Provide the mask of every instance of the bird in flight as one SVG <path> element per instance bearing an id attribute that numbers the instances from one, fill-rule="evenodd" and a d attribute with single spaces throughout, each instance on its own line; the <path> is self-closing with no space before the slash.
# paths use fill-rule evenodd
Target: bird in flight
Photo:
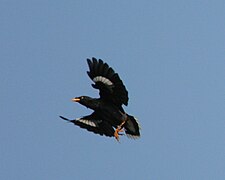
<path id="1" fill-rule="evenodd" d="M 84 106 L 93 110 L 92 114 L 71 120 L 68 119 L 62 116 L 59 117 L 89 131 L 93 132 L 100 135 L 104 135 L 110 137 L 115 137 L 118 142 L 119 140 L 119 135 L 125 135 L 120 133 L 123 132 L 129 137 L 135 139 L 140 137 L 140 127 L 137 119 L 130 115 L 125 112 L 122 105 L 128 105 L 128 92 L 122 81 L 119 76 L 108 64 L 104 62 L 100 59 L 98 60 L 94 57 L 91 59 L 86 59 L 89 67 L 88 75 L 93 82 L 92 87 L 99 90 L 100 98 L 93 98 L 86 96 L 82 96 L 73 98 L 72 101 L 77 102 Z"/>

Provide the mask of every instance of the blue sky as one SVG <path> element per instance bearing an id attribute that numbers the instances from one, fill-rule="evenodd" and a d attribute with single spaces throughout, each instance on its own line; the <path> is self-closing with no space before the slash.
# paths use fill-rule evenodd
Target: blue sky
<path id="1" fill-rule="evenodd" d="M 123 1 L 88 1 L 84 0 L 52 1 L 25 1 L 1 0 L 0 5 L 0 82 L 1 90 L 0 97 L 1 115 L 0 138 L 1 145 L 0 152 L 0 179 L 9 180 L 21 179 L 26 180 L 40 180 L 104 179 L 113 180 L 117 178 L 121 179 L 188 180 L 211 179 L 223 180 L 225 176 L 225 65 L 225 6 L 224 1 L 195 0 L 185 1 L 181 0 Z M 142 127 L 141 138 L 135 141 L 125 137 L 121 137 L 121 143 L 117 143 L 113 138 L 101 137 L 74 126 L 61 120 L 58 116 L 62 115 L 71 118 L 80 117 L 92 112 L 76 103 L 71 102 L 71 98 L 82 95 L 97 97 L 99 93 L 91 87 L 91 81 L 86 74 L 87 68 L 86 58 L 91 57 L 102 58 L 119 73 L 129 91 L 129 106 L 125 107 L 126 111 L 138 118 Z"/>

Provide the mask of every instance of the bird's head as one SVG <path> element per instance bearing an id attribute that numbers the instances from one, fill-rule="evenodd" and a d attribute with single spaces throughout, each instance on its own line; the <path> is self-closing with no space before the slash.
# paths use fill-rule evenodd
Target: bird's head
<path id="1" fill-rule="evenodd" d="M 87 107 L 88 108 L 95 109 L 97 106 L 97 99 L 86 96 L 79 96 L 81 97 L 76 97 L 72 99 L 73 102 L 77 102 Z"/>

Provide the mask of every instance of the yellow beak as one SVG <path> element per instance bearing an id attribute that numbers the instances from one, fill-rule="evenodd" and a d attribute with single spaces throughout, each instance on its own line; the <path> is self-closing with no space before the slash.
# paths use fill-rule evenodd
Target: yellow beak
<path id="1" fill-rule="evenodd" d="M 73 98 L 72 101 L 75 102 L 79 102 L 80 100 L 80 98 Z"/>

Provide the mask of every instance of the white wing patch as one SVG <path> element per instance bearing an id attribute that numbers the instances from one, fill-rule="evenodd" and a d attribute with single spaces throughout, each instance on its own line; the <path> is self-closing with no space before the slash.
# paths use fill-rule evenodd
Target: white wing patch
<path id="1" fill-rule="evenodd" d="M 79 118 L 77 119 L 76 120 L 82 123 L 93 127 L 97 127 L 97 124 L 95 122 L 88 120 Z"/>
<path id="2" fill-rule="evenodd" d="M 102 76 L 98 76 L 96 77 L 92 80 L 96 83 L 97 82 L 101 82 L 105 84 L 111 86 L 109 85 L 113 85 L 113 83 L 108 79 Z"/>

